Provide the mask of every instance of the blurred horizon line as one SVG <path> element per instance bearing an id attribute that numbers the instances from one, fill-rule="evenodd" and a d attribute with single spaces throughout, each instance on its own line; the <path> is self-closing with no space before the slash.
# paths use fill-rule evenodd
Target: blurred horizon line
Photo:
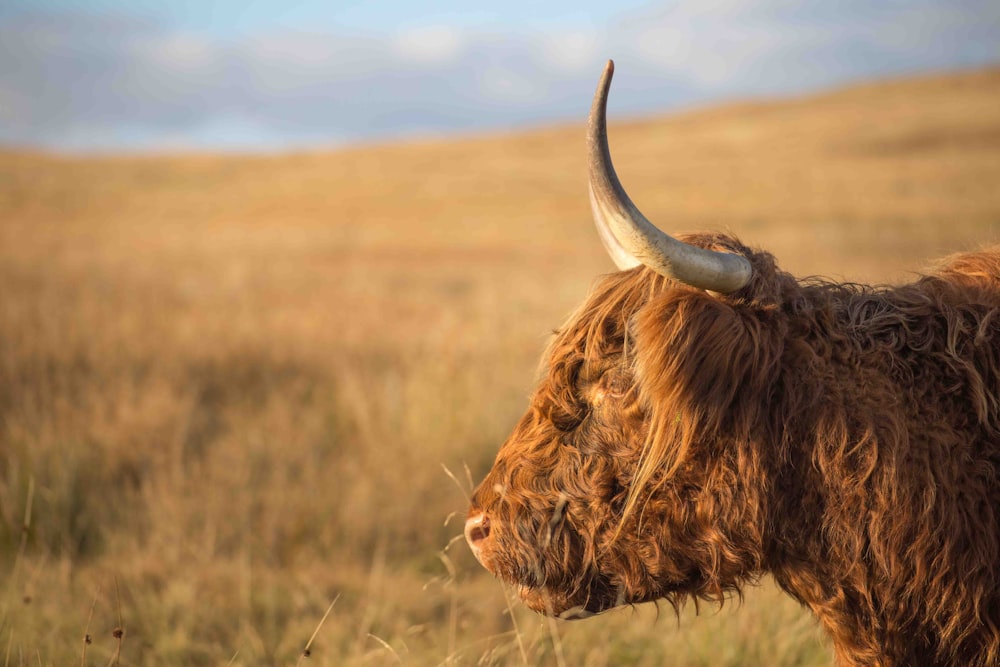
<path id="1" fill-rule="evenodd" d="M 262 157 L 301 154 L 319 154 L 426 144 L 459 142 L 570 129 L 574 126 L 584 127 L 589 109 L 587 105 L 574 117 L 531 120 L 466 129 L 404 132 L 337 140 L 308 140 L 271 146 L 237 145 L 172 144 L 166 143 L 131 146 L 85 147 L 64 148 L 27 142 L 21 143 L 6 141 L 0 135 L 0 152 L 70 159 L 76 158 L 211 157 Z M 1000 58 L 996 62 L 879 76 L 862 77 L 816 88 L 778 93 L 747 94 L 696 101 L 689 104 L 680 103 L 663 109 L 648 109 L 621 114 L 609 119 L 609 125 L 639 123 L 748 106 L 760 106 L 840 94 L 875 86 L 902 84 L 924 80 L 958 78 L 1000 70 Z"/>

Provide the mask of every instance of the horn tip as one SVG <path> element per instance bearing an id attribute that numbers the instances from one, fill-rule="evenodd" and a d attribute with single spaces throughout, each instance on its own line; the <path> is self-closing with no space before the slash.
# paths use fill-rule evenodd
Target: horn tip
<path id="1" fill-rule="evenodd" d="M 614 71 L 614 61 L 609 59 L 606 64 L 601 76 L 595 96 L 595 108 L 598 103 L 605 104 Z"/>
<path id="2" fill-rule="evenodd" d="M 603 72 L 601 78 L 602 82 L 609 82 L 613 76 L 615 67 L 614 66 L 614 60 L 609 59 L 606 64 Z"/>

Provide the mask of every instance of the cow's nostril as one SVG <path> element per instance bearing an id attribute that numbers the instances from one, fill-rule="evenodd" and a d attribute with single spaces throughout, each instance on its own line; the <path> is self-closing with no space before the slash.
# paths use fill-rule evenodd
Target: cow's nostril
<path id="1" fill-rule="evenodd" d="M 488 537 L 490 533 L 490 526 L 488 518 L 484 517 L 477 525 L 473 525 L 469 534 L 469 539 L 474 542 L 478 542 Z"/>
<path id="2" fill-rule="evenodd" d="M 469 517 L 465 525 L 465 536 L 470 548 L 478 559 L 480 556 L 482 544 L 490 535 L 490 522 L 487 516 L 480 512 L 479 514 Z"/>

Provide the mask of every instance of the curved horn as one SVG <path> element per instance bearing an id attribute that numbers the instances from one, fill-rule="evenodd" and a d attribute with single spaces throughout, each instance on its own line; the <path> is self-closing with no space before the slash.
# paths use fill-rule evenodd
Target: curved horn
<path id="1" fill-rule="evenodd" d="M 724 293 L 731 293 L 746 285 L 753 273 L 749 261 L 740 255 L 713 251 L 678 241 L 655 227 L 635 206 L 623 188 L 612 165 L 607 137 L 606 118 L 607 99 L 614 68 L 613 61 L 609 60 L 597 88 L 588 122 L 588 154 L 590 199 L 596 226 L 606 248 L 619 268 L 630 268 L 640 263 L 665 276 L 698 288 Z"/>

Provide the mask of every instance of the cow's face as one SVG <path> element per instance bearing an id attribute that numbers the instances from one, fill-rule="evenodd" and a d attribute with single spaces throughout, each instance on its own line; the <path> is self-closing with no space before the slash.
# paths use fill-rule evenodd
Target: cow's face
<path id="1" fill-rule="evenodd" d="M 623 519 L 650 425 L 636 378 L 633 343 L 628 333 L 627 304 L 614 304 L 614 291 L 628 288 L 628 280 L 612 279 L 554 339 L 545 373 L 528 410 L 501 449 L 492 470 L 474 494 L 465 533 L 480 562 L 495 575 L 517 588 L 527 605 L 537 611 L 567 618 L 583 617 L 623 604 L 638 603 L 693 589 L 699 577 L 697 569 L 682 556 L 668 553 L 667 536 L 683 531 L 684 518 L 689 512 L 674 483 L 656 483 L 654 494 L 639 495 L 636 509 Z"/>
<path id="2" fill-rule="evenodd" d="M 609 61 L 597 90 L 588 125 L 588 159 L 591 203 L 600 238 L 622 272 L 606 278 L 556 338 L 550 350 L 545 375 L 527 411 L 500 452 L 493 468 L 473 496 L 465 537 L 485 568 L 518 588 L 532 609 L 565 617 L 581 617 L 620 605 L 662 598 L 675 602 L 689 593 L 719 599 L 760 567 L 763 508 L 736 471 L 734 441 L 749 442 L 757 412 L 742 396 L 768 396 L 780 355 L 781 328 L 773 321 L 781 285 L 791 279 L 778 274 L 769 255 L 752 252 L 730 236 L 706 234 L 676 240 L 656 228 L 633 206 L 613 170 L 607 141 L 606 104 L 613 66 Z M 760 472 L 759 457 L 744 450 L 743 469 Z"/>
<path id="3" fill-rule="evenodd" d="M 769 396 L 780 357 L 782 336 L 776 309 L 748 302 L 736 307 L 713 295 L 676 284 L 643 269 L 608 275 L 551 343 L 543 377 L 528 408 L 499 453 L 493 468 L 473 495 L 465 535 L 481 563 L 495 575 L 518 588 L 524 601 L 533 609 L 566 618 L 587 616 L 616 606 L 664 598 L 675 604 L 689 595 L 718 600 L 760 571 L 765 510 L 763 498 L 755 495 L 769 450 L 733 446 L 751 441 L 761 396 Z M 717 246 L 719 238 L 700 239 Z"/>

